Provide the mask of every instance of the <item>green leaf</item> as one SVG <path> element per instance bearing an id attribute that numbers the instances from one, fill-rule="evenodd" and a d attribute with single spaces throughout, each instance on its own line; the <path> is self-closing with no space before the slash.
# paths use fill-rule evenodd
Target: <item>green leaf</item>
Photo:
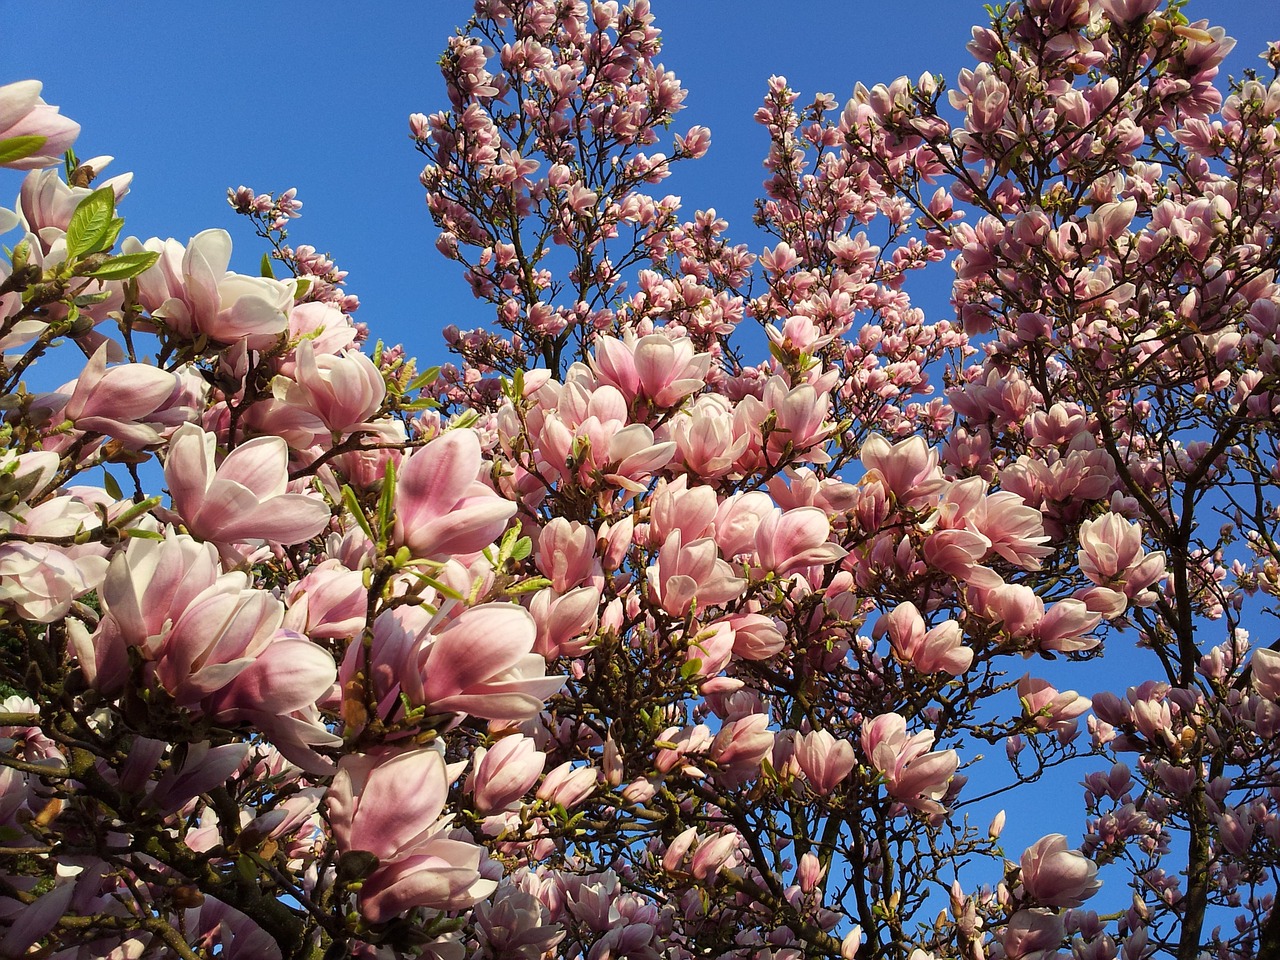
<path id="1" fill-rule="evenodd" d="M 404 388 L 406 393 L 410 393 L 430 384 L 437 378 L 441 369 L 439 365 L 428 368 L 421 373 L 416 377 Z"/>
<path id="2" fill-rule="evenodd" d="M 299 301 L 304 297 L 310 288 L 312 281 L 306 278 L 298 278 L 295 283 L 294 299 Z"/>
<path id="3" fill-rule="evenodd" d="M 165 538 L 163 534 L 157 531 L 152 531 L 144 529 L 136 529 L 124 530 L 123 533 L 126 537 L 137 539 L 143 539 L 163 541 Z"/>
<path id="4" fill-rule="evenodd" d="M 344 485 L 342 489 L 342 499 L 347 508 L 363 531 L 370 540 L 375 539 L 368 524 L 362 508 L 353 490 L 350 485 Z"/>
<path id="5" fill-rule="evenodd" d="M 274 271 L 271 262 L 270 254 L 263 252 L 260 268 L 260 277 L 275 279 Z"/>
<path id="6" fill-rule="evenodd" d="M 525 559 L 531 554 L 532 548 L 532 540 L 528 537 L 522 537 L 514 544 L 510 556 L 512 560 L 521 561 Z"/>
<path id="7" fill-rule="evenodd" d="M 78 204 L 71 217 L 66 233 L 67 255 L 69 259 L 76 259 L 85 255 L 105 249 L 103 242 L 114 225 L 115 194 L 111 188 L 102 188 L 91 193 Z"/>
<path id="8" fill-rule="evenodd" d="M 528 580 L 517 583 L 507 588 L 506 593 L 509 595 L 517 595 L 527 593 L 535 592 L 546 588 L 552 586 L 552 581 L 544 577 L 535 577 Z"/>
<path id="9" fill-rule="evenodd" d="M 119 485 L 111 473 L 104 469 L 104 489 L 111 498 L 118 501 L 123 499 L 123 494 Z"/>
<path id="10" fill-rule="evenodd" d="M 46 136 L 28 135 L 9 138 L 0 141 L 0 164 L 11 163 L 35 155 L 47 140 Z"/>
<path id="11" fill-rule="evenodd" d="M 93 278 L 107 280 L 124 280 L 138 276 L 150 268 L 159 258 L 159 252 L 146 251 L 140 253 L 126 254 L 111 258 L 103 263 L 87 275 Z"/>
<path id="12" fill-rule="evenodd" d="M 388 459 L 386 466 L 381 494 L 378 505 L 378 533 L 380 541 L 389 538 L 394 516 L 394 504 L 396 480 L 395 464 L 393 460 Z"/>

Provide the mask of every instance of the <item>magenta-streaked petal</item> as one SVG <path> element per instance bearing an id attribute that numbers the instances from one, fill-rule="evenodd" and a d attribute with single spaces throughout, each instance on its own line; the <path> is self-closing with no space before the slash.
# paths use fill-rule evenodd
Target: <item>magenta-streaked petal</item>
<path id="1" fill-rule="evenodd" d="M 425 695 L 429 704 L 464 692 L 471 686 L 494 676 L 511 667 L 532 650 L 536 635 L 536 625 L 527 610 L 514 604 L 494 603 L 475 607 L 465 611 L 440 632 L 430 650 L 426 663 Z"/>

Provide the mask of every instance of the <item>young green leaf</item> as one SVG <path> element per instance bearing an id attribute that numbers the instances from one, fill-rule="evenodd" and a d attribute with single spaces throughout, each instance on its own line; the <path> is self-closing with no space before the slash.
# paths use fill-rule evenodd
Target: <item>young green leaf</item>
<path id="1" fill-rule="evenodd" d="M 28 135 L 9 138 L 0 141 L 0 164 L 5 164 L 17 161 L 33 155 L 45 144 L 47 138 L 42 136 Z"/>
<path id="2" fill-rule="evenodd" d="M 260 268 L 260 276 L 266 278 L 275 279 L 274 271 L 271 262 L 270 254 L 263 252 Z"/>
<path id="3" fill-rule="evenodd" d="M 159 258 L 159 252 L 148 251 L 139 253 L 121 255 L 107 260 L 87 275 L 91 277 L 104 280 L 121 280 L 130 279 L 138 276 L 150 268 Z"/>
<path id="4" fill-rule="evenodd" d="M 115 195 L 111 188 L 102 188 L 91 193 L 78 204 L 70 219 L 66 235 L 67 255 L 70 260 L 105 249 L 104 242 L 112 228 L 118 233 L 120 227 L 114 224 Z"/>

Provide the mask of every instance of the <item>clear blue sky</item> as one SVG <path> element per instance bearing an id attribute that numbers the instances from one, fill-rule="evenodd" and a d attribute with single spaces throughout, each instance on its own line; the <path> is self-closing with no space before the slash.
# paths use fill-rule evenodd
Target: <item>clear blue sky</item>
<path id="1" fill-rule="evenodd" d="M 82 124 L 79 155 L 114 154 L 110 174 L 135 171 L 134 190 L 121 206 L 128 233 L 186 238 L 208 227 L 227 227 L 237 243 L 232 267 L 254 273 L 263 248 L 225 203 L 225 188 L 243 183 L 263 192 L 296 187 L 305 205 L 289 239 L 328 251 L 350 274 L 347 286 L 363 300 L 358 317 L 387 341 L 401 340 L 424 361 L 438 363 L 444 353 L 435 332 L 450 322 L 465 328 L 484 324 L 489 316 L 472 300 L 455 267 L 437 254 L 417 175 L 423 163 L 407 136 L 407 115 L 446 107 L 436 61 L 448 35 L 472 12 L 468 0 L 424 0 L 364 3 L 177 3 L 154 0 L 0 0 L 0 83 L 30 77 L 45 82 L 45 98 Z M 764 2 L 757 0 L 652 0 L 665 43 L 661 61 L 681 77 L 690 93 L 676 129 L 700 122 L 713 130 L 712 151 L 661 186 L 685 199 L 687 211 L 713 206 L 728 219 L 734 241 L 761 246 L 749 219 L 762 177 L 765 133 L 752 119 L 770 74 L 784 74 L 802 92 L 828 91 L 842 103 L 858 80 L 868 85 L 928 70 L 952 78 L 972 61 L 964 49 L 972 24 L 987 22 L 979 0 Z M 1271 0 L 1191 0 L 1188 15 L 1210 17 L 1241 42 L 1227 66 L 1234 73 L 1254 64 L 1266 40 L 1280 38 L 1280 5 Z M 0 180 L 0 203 L 16 193 L 17 179 Z"/>

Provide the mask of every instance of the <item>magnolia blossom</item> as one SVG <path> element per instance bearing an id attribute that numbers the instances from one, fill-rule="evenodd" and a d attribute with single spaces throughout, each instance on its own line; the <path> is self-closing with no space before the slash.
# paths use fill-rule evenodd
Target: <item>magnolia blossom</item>
<path id="1" fill-rule="evenodd" d="M 23 138 L 32 138 L 28 148 L 24 149 L 19 157 L 3 162 L 3 166 L 18 169 L 35 169 L 60 162 L 62 155 L 75 141 L 80 131 L 80 124 L 58 114 L 59 107 L 47 104 L 40 96 L 43 84 L 34 80 L 24 80 L 0 86 L 0 147 L 7 141 Z"/>
<path id="2" fill-rule="evenodd" d="M 878 637 L 887 631 L 895 658 L 904 663 L 908 663 L 922 673 L 944 672 L 956 676 L 962 675 L 972 663 L 974 654 L 972 650 L 962 646 L 963 630 L 958 622 L 950 619 L 928 630 L 922 616 L 914 604 L 908 602 L 899 605 L 891 612 L 880 617 L 874 629 L 874 635 Z"/>
<path id="3" fill-rule="evenodd" d="M 838 784 L 849 776 L 856 762 L 854 748 L 850 742 L 836 739 L 824 728 L 798 736 L 795 742 L 795 757 L 814 791 L 822 795 L 829 795 Z"/>
<path id="4" fill-rule="evenodd" d="M 478 479 L 482 464 L 482 452 L 475 432 L 463 429 L 449 431 L 404 458 L 396 478 L 395 501 L 395 541 L 410 549 L 415 557 L 442 561 L 452 555 L 476 553 L 499 537 L 517 508 L 515 503 L 503 499 Z"/>
<path id="5" fill-rule="evenodd" d="M 1102 882 L 1096 878 L 1097 866 L 1078 851 L 1067 848 L 1067 838 L 1060 834 L 1052 834 L 1042 838 L 1026 850 L 1021 856 L 1021 879 L 1025 891 L 1043 905 L 1065 908 L 1078 907 L 1100 889 Z"/>
<path id="6" fill-rule="evenodd" d="M 150 251 L 161 255 L 155 265 L 138 278 L 139 298 L 152 317 L 163 322 L 163 328 L 175 337 L 193 342 L 202 337 L 228 345 L 243 340 L 254 350 L 272 345 L 286 329 L 294 291 L 294 283 L 228 272 L 232 245 L 228 232 L 215 228 L 195 235 L 185 247 L 176 240 L 150 239 L 144 243 L 128 237 L 121 246 L 126 255 Z"/>
<path id="7" fill-rule="evenodd" d="M 173 432 L 165 464 L 165 476 L 172 499 L 174 511 L 193 535 L 222 544 L 255 539 L 294 544 L 318 535 L 329 524 L 330 510 L 322 500 L 304 494 L 288 493 L 288 446 L 278 437 L 261 437 L 250 440 L 231 451 L 215 468 L 216 436 L 191 423 Z"/>
<path id="8" fill-rule="evenodd" d="M 884 778 L 889 793 L 910 807 L 925 813 L 934 814 L 944 812 L 940 802 L 960 760 L 954 750 L 930 752 L 936 736 L 930 730 L 907 735 L 905 718 L 895 712 L 878 716 L 864 725 L 861 737 L 863 752 Z"/>
<path id="9" fill-rule="evenodd" d="M 369 753 L 344 756 L 326 796 L 329 821 L 340 851 L 366 851 L 378 858 L 378 866 L 363 883 L 360 896 L 361 911 L 371 922 L 380 922 L 416 905 L 442 910 L 467 908 L 492 893 L 497 883 L 482 878 L 479 871 L 484 852 L 474 844 L 448 836 L 448 818 L 441 819 L 447 794 L 449 777 L 440 754 L 430 749 L 399 751 L 384 749 Z"/>

